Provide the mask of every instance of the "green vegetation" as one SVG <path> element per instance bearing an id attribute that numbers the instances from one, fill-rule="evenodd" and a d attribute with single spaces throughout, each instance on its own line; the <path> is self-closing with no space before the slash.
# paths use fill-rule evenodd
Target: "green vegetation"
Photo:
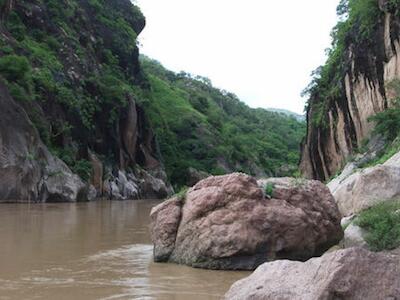
<path id="1" fill-rule="evenodd" d="M 328 111 L 332 104 L 339 101 L 345 97 L 344 92 L 344 76 L 348 68 L 348 56 L 347 49 L 350 44 L 356 44 L 363 48 L 372 49 L 375 42 L 374 33 L 380 21 L 379 15 L 383 13 L 379 9 L 377 0 L 342 0 L 337 9 L 340 20 L 331 33 L 332 39 L 332 47 L 328 51 L 328 58 L 326 64 L 314 71 L 313 76 L 313 80 L 303 93 L 309 96 L 309 100 L 307 105 L 307 109 L 312 111 L 310 123 L 315 127 L 326 128 L 326 119 Z M 398 5 L 396 1 L 391 1 L 392 5 Z"/>
<path id="2" fill-rule="evenodd" d="M 380 135 L 385 138 L 386 145 L 383 150 L 378 153 L 375 159 L 364 164 L 359 166 L 359 167 L 363 168 L 385 163 L 389 159 L 398 152 L 400 151 L 400 95 L 400 80 L 393 80 L 387 84 L 386 88 L 390 91 L 389 95 L 390 94 L 394 95 L 393 99 L 389 99 L 393 102 L 390 108 L 373 116 L 369 118 L 369 121 L 375 123 L 373 134 Z M 361 147 L 360 151 L 365 153 L 365 147 Z"/>
<path id="3" fill-rule="evenodd" d="M 268 183 L 265 187 L 264 191 L 266 196 L 268 196 L 270 199 L 272 196 L 274 191 L 275 185 L 272 183 Z"/>
<path id="4" fill-rule="evenodd" d="M 19 81 L 26 80 L 27 74 L 30 70 L 30 65 L 28 61 L 25 57 L 14 55 L 6 55 L 0 58 L 0 73 L 9 81 Z"/>
<path id="5" fill-rule="evenodd" d="M 23 105 L 37 128 L 42 139 L 50 149 L 61 149 L 68 148 L 70 153 L 61 157 L 69 166 L 85 180 L 91 175 L 84 149 L 95 141 L 95 133 L 99 131 L 97 119 L 106 125 L 100 130 L 113 132 L 118 127 L 119 115 L 127 104 L 127 95 L 134 95 L 135 67 L 132 55 L 136 50 L 136 31 L 140 30 L 144 19 L 139 9 L 127 1 L 114 6 L 113 1 L 97 0 L 84 1 L 44 0 L 38 3 L 43 13 L 36 17 L 47 19 L 33 23 L 23 11 L 31 11 L 31 4 L 27 1 L 19 1 L 19 9 L 13 9 L 4 21 L 4 27 L 13 39 L 9 40 L 4 33 L 0 39 L 0 75 L 8 87 L 12 96 Z M 65 140 L 73 140 L 77 147 L 65 144 Z M 93 28 L 86 28 L 89 23 Z"/>
<path id="6" fill-rule="evenodd" d="M 81 159 L 81 160 L 76 161 L 70 166 L 72 166 L 71 169 L 74 173 L 80 176 L 84 181 L 88 181 L 90 178 L 92 174 L 92 165 L 89 161 L 85 159 Z"/>
<path id="7" fill-rule="evenodd" d="M 375 122 L 376 124 L 375 128 L 375 132 L 384 136 L 390 142 L 394 140 L 398 135 L 400 131 L 400 103 L 397 101 L 394 107 L 377 114 L 369 119 Z"/>
<path id="8" fill-rule="evenodd" d="M 305 133 L 305 123 L 297 121 L 294 117 L 261 109 L 251 109 L 238 99 L 234 94 L 222 91 L 212 86 L 209 79 L 184 73 L 176 74 L 165 69 L 156 61 L 143 57 L 141 59 L 143 69 L 150 83 L 150 91 L 144 93 L 142 104 L 156 131 L 168 173 L 172 181 L 180 185 L 185 183 L 184 173 L 191 167 L 216 175 L 232 171 L 240 171 L 254 175 L 258 172 L 264 172 L 270 175 L 291 175 L 296 171 L 299 158 L 299 144 Z"/>
<path id="9" fill-rule="evenodd" d="M 92 165 L 89 161 L 85 159 L 81 159 L 77 158 L 76 151 L 76 150 L 70 147 L 66 147 L 68 148 L 52 148 L 50 149 L 52 153 L 53 154 L 65 162 L 75 174 L 79 175 L 82 179 L 86 181 L 89 180 L 92 174 Z"/>
<path id="10" fill-rule="evenodd" d="M 142 70 L 137 59 L 137 36 L 146 22 L 139 9 L 129 1 L 115 0 L 39 0 L 40 10 L 32 10 L 32 3 L 21 0 L 4 20 L 4 28 L 8 32 L 0 37 L 0 77 L 5 81 L 12 95 L 26 110 L 45 144 L 85 180 L 91 173 L 88 161 L 88 148 L 102 155 L 109 165 L 116 165 L 120 158 L 119 145 L 121 120 L 124 116 L 129 99 L 134 99 L 144 112 L 156 135 L 158 143 L 154 148 L 159 148 L 170 180 L 179 187 L 185 185 L 185 175 L 189 167 L 217 175 L 235 171 L 242 171 L 250 174 L 291 175 L 296 172 L 299 158 L 299 144 L 305 133 L 305 123 L 284 114 L 249 108 L 231 93 L 214 88 L 209 79 L 184 73 L 176 74 L 165 69 L 159 63 L 143 57 L 141 61 Z M 25 12 L 32 12 L 29 16 Z"/>
<path id="11" fill-rule="evenodd" d="M 355 222 L 360 227 L 368 231 L 366 237 L 366 241 L 373 251 L 389 250 L 394 249 L 400 246 L 400 202 L 386 202 L 379 204 L 374 207 L 362 212 Z"/>
<path id="12" fill-rule="evenodd" d="M 389 143 L 394 141 L 398 136 L 400 132 L 400 80 L 397 79 L 390 82 L 385 87 L 394 95 L 395 95 L 393 99 L 390 99 L 393 103 L 390 108 L 371 117 L 368 121 L 375 122 L 375 126 L 374 130 L 376 134 L 379 134 L 385 137 Z"/>
<path id="13" fill-rule="evenodd" d="M 184 201 L 189 188 L 187 186 L 183 186 L 178 193 L 177 192 L 174 196 L 178 198 L 179 200 Z"/>
<path id="14" fill-rule="evenodd" d="M 364 168 L 371 167 L 376 165 L 385 163 L 388 160 L 393 156 L 400 151 L 400 140 L 398 139 L 397 139 L 392 142 L 387 144 L 382 151 L 380 151 L 374 159 L 367 162 L 363 164 L 358 165 L 359 168 Z"/>

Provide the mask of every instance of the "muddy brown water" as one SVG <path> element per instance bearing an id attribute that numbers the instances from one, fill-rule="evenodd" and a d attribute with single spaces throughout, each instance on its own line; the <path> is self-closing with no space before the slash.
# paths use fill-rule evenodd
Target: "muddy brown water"
<path id="1" fill-rule="evenodd" d="M 248 275 L 248 272 L 232 272 L 210 271 L 169 264 L 157 264 L 152 262 L 152 247 L 149 234 L 149 213 L 152 207 L 160 202 L 146 200 L 142 201 L 110 202 L 111 201 L 74 204 L 0 204 L 0 299 L 71 299 L 75 300 L 86 299 L 159 299 L 163 300 L 210 299 L 220 299 L 233 282 Z"/>

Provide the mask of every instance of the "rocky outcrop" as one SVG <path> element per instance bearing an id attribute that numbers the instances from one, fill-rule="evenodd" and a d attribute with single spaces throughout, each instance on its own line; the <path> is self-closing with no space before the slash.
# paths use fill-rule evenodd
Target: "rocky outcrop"
<path id="1" fill-rule="evenodd" d="M 381 13 L 376 21 L 373 43 L 358 44 L 353 36 L 349 36 L 347 40 L 346 59 L 342 63 L 348 67 L 342 77 L 340 96 L 333 99 L 319 99 L 318 95 L 311 99 L 307 113 L 308 127 L 307 136 L 304 142 L 301 161 L 301 171 L 305 176 L 323 181 L 328 179 L 344 166 L 348 157 L 354 153 L 357 148 L 361 147 L 363 140 L 369 137 L 374 124 L 368 121 L 369 117 L 384 110 L 391 105 L 393 94 L 387 83 L 400 78 L 400 69 L 399 65 L 400 57 L 400 20 L 396 12 L 391 10 L 386 1 L 378 0 Z M 312 121 L 319 113 L 312 103 L 325 101 L 327 108 L 320 125 L 316 126 Z"/>
<path id="2" fill-rule="evenodd" d="M 118 176 L 112 177 L 105 181 L 103 185 L 104 187 L 104 194 L 105 198 L 113 200 L 133 200 L 139 198 L 139 188 L 137 183 L 137 179 L 134 174 L 130 173 L 126 174 L 126 173 L 122 171 L 118 171 Z"/>
<path id="3" fill-rule="evenodd" d="M 166 198 L 172 194 L 173 194 L 173 189 L 167 182 L 166 176 L 158 175 L 156 176 L 145 170 L 141 169 L 137 169 L 135 173 L 131 172 L 118 171 L 117 176 L 110 176 L 103 184 L 103 194 L 104 198 L 114 200 L 124 200 L 147 199 L 161 199 Z M 161 180 L 159 177 L 165 178 Z"/>
<path id="4" fill-rule="evenodd" d="M 143 170 L 139 170 L 140 178 L 138 183 L 140 190 L 140 194 L 142 199 L 164 199 L 172 195 L 174 191 L 171 185 L 165 182 L 168 182 L 167 177 L 165 173 L 162 169 L 157 169 L 152 171 L 148 171 L 141 169 Z"/>
<path id="5" fill-rule="evenodd" d="M 353 169 L 351 173 L 346 171 L 342 174 L 338 178 L 328 185 L 338 205 L 340 211 L 343 216 L 349 216 L 358 213 L 379 203 L 386 201 L 394 200 L 400 198 L 400 188 L 399 184 L 400 178 L 400 153 L 399 153 L 383 164 L 364 169 Z M 350 166 L 344 169 L 347 170 Z"/>
<path id="6" fill-rule="evenodd" d="M 368 245 L 366 241 L 365 242 L 365 237 L 367 233 L 366 230 L 365 230 L 358 226 L 353 222 L 353 223 L 349 224 L 345 230 L 344 234 L 344 238 L 342 242 L 342 246 L 345 248 L 357 247 L 368 248 Z"/>
<path id="7" fill-rule="evenodd" d="M 10 96 L 4 84 L 0 82 L 0 201 L 37 202 L 68 202 L 87 199 L 85 192 L 85 186 L 79 177 L 71 172 L 70 170 L 62 161 L 50 154 L 47 148 L 43 145 L 35 128 L 30 121 L 26 113 Z"/>
<path id="8" fill-rule="evenodd" d="M 273 184 L 274 188 L 271 200 L 267 198 L 255 179 L 244 174 L 237 173 L 224 176 L 210 177 L 201 181 L 188 191 L 185 197 L 181 199 L 174 198 L 154 208 L 151 213 L 151 230 L 154 247 L 154 260 L 158 262 L 173 262 L 196 267 L 215 269 L 253 269 L 266 261 L 283 258 L 304 260 L 323 253 L 342 239 L 343 234 L 340 224 L 340 216 L 336 205 L 328 189 L 319 181 L 299 181 L 289 178 L 266 180 L 266 184 Z"/>
<path id="9" fill-rule="evenodd" d="M 92 175 L 90 181 L 91 185 L 96 189 L 96 193 L 99 197 L 102 196 L 104 185 L 103 186 L 104 168 L 103 164 L 101 161 L 95 154 L 90 151 L 89 152 L 89 160 L 91 163 L 92 171 Z"/>
<path id="10" fill-rule="evenodd" d="M 398 275 L 400 271 L 400 258 L 394 255 L 379 253 L 373 253 L 360 248 L 351 248 L 326 254 L 322 257 L 311 259 L 304 263 L 284 260 L 263 264 L 250 276 L 235 283 L 227 293 L 224 299 L 235 300 L 243 300 L 247 299 L 258 300 L 276 299 L 287 300 L 313 300 L 318 299 L 322 300 L 335 299 L 363 299 L 367 300 L 384 299 L 400 299 L 400 279 Z"/>
<path id="11" fill-rule="evenodd" d="M 3 136 L 4 152 L 2 159 L 11 159 L 9 152 L 18 153 L 18 160 L 14 160 L 16 170 L 0 169 L 0 178 L 6 178 L 3 182 L 9 186 L 0 196 L 0 200 L 21 199 L 36 200 L 42 194 L 42 200 L 69 201 L 77 196 L 83 184 L 79 177 L 71 173 L 70 169 L 79 172 L 79 168 L 74 168 L 75 162 L 80 162 L 85 172 L 84 177 L 89 177 L 88 165 L 92 167 L 92 175 L 88 182 L 96 189 L 85 187 L 92 196 L 114 199 L 135 199 L 144 197 L 161 198 L 167 197 L 172 191 L 165 174 L 155 135 L 145 113 L 133 92 L 126 92 L 119 78 L 125 78 L 129 86 L 146 85 L 139 64 L 139 53 L 135 43 L 136 37 L 144 28 L 145 20 L 139 9 L 128 0 L 116 0 L 99 3 L 78 0 L 52 3 L 31 0 L 17 1 L 6 1 L 0 3 L 0 32 L 3 43 L 11 48 L 6 52 L 0 49 L 0 57 L 11 53 L 26 59 L 29 64 L 26 83 L 14 82 L 15 78 L 4 76 L 9 86 L 19 86 L 22 92 L 26 86 L 30 88 L 23 93 L 26 99 L 17 103 L 29 124 L 25 139 L 14 137 L 14 145 L 7 144 L 14 127 L 21 126 L 10 117 L 8 127 L 0 128 L 0 132 Z M 34 59 L 31 48 L 18 43 L 23 37 L 42 46 L 40 56 L 49 59 Z M 15 26 L 10 25 L 10 18 L 18 19 L 18 26 L 25 29 L 21 38 L 13 29 Z M 45 87 L 32 80 L 32 74 L 46 74 Z M 62 158 L 70 168 L 47 151 L 46 145 L 54 153 L 63 153 Z M 42 180 L 41 186 L 27 186 L 24 182 L 36 182 Z M 53 42 L 53 48 L 41 39 L 45 36 Z M 7 111 L 6 103 L 0 102 L 0 111 Z M 110 76 L 112 67 L 122 74 Z M 17 183 L 8 184 L 13 178 L 18 178 Z M 32 139 L 35 126 L 38 131 Z M 68 24 L 67 28 L 58 24 Z"/>

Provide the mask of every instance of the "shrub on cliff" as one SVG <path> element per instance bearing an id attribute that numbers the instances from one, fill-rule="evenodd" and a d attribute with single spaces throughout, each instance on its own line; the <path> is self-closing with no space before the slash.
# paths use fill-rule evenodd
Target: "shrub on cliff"
<path id="1" fill-rule="evenodd" d="M 26 57 L 22 56 L 14 55 L 7 55 L 0 58 L 0 74 L 2 74 L 7 80 L 12 81 L 17 81 L 24 80 L 27 74 L 30 70 L 30 66 L 29 62 Z"/>
<path id="2" fill-rule="evenodd" d="M 369 47 L 375 42 L 374 33 L 380 21 L 380 12 L 377 0 L 342 0 L 337 8 L 337 12 L 340 19 L 338 23 L 333 29 L 331 34 L 332 40 L 332 46 L 327 52 L 328 58 L 325 64 L 315 70 L 312 75 L 314 77 L 308 87 L 304 90 L 303 96 L 310 96 L 306 108 L 312 111 L 310 121 L 312 126 L 317 127 L 326 128 L 325 120 L 329 109 L 332 103 L 336 102 L 345 97 L 343 86 L 343 79 L 347 69 L 347 60 L 348 54 L 346 50 L 350 44 L 356 45 L 360 45 L 364 48 Z"/>
<path id="3" fill-rule="evenodd" d="M 386 86 L 389 94 L 393 95 L 392 99 L 393 105 L 388 109 L 373 116 L 369 118 L 369 121 L 377 123 L 374 129 L 375 133 L 383 135 L 389 143 L 396 139 L 400 133 L 400 80 L 396 79 L 389 82 Z"/>
<path id="4" fill-rule="evenodd" d="M 399 135 L 400 131 L 400 105 L 397 105 L 397 107 L 391 108 L 384 111 L 373 116 L 369 120 L 376 122 L 375 132 L 384 136 L 389 140 L 387 141 L 392 141 Z"/>
<path id="5" fill-rule="evenodd" d="M 374 207 L 362 212 L 356 221 L 356 224 L 362 228 L 367 230 L 368 232 L 365 238 L 372 250 L 378 251 L 395 249 L 400 246 L 400 202 L 386 202 L 379 204 Z"/>

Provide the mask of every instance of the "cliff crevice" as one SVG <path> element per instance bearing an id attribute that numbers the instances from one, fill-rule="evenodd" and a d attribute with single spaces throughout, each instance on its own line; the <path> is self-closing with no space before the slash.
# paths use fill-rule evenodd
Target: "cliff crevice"
<path id="1" fill-rule="evenodd" d="M 394 80 L 400 78 L 400 49 L 399 18 L 397 10 L 389 6 L 388 1 L 376 1 L 376 5 L 379 9 L 371 39 L 367 41 L 360 41 L 356 33 L 350 31 L 347 35 L 344 54 L 340 62 L 345 66 L 340 76 L 339 91 L 335 96 L 329 99 L 324 99 L 317 93 L 311 94 L 307 111 L 307 118 L 308 122 L 307 135 L 302 147 L 302 156 L 300 164 L 301 171 L 306 177 L 322 180 L 327 180 L 343 167 L 349 157 L 362 146 L 363 142 L 370 137 L 374 124 L 367 120 L 372 116 L 390 107 L 392 97 L 388 84 Z M 313 121 L 319 113 L 323 116 L 318 124 Z M 325 109 L 322 113 L 318 108 L 318 103 L 323 103 Z"/>

